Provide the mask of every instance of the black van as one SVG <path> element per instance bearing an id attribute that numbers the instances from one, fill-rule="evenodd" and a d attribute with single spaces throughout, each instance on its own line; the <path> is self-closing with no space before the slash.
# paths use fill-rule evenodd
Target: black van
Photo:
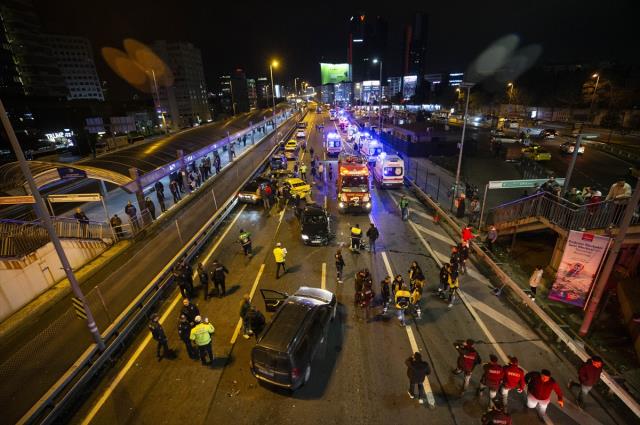
<path id="1" fill-rule="evenodd" d="M 291 296 L 284 293 L 263 289 L 261 291 L 267 311 L 277 311 L 272 320 L 252 350 L 250 364 L 251 371 L 257 379 L 276 386 L 295 390 L 307 382 L 311 374 L 311 364 L 320 347 L 326 342 L 330 320 L 335 318 L 337 307 L 336 297 L 333 293 L 319 288 L 301 287 Z"/>

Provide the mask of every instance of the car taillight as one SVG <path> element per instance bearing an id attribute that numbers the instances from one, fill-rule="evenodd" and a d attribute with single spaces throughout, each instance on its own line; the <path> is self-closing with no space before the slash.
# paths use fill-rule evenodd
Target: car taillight
<path id="1" fill-rule="evenodd" d="M 300 373 L 300 369 L 298 368 L 293 368 L 291 372 L 291 376 L 292 380 L 296 380 L 296 379 L 300 378 L 301 374 Z"/>

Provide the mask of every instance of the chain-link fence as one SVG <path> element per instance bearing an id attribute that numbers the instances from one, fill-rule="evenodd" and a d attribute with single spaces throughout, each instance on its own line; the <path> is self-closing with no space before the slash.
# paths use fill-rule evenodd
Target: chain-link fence
<path id="1" fill-rule="evenodd" d="M 404 158 L 405 164 L 405 175 L 434 200 L 447 208 L 452 204 L 454 195 L 455 179 L 450 173 L 437 165 L 424 158 L 408 158 Z M 460 190 L 464 190 L 464 186 L 460 185 Z"/>

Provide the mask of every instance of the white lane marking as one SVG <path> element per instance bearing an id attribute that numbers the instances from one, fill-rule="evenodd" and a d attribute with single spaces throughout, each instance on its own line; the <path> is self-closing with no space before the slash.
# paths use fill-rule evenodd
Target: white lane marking
<path id="1" fill-rule="evenodd" d="M 324 208 L 326 211 L 328 204 L 328 199 L 326 195 L 324 197 Z"/>
<path id="2" fill-rule="evenodd" d="M 422 205 L 422 203 L 416 198 L 410 195 L 402 193 L 404 194 L 401 194 L 405 196 L 405 198 L 406 198 L 416 203 L 417 204 Z M 390 194 L 395 198 L 398 198 L 402 195 L 389 191 L 391 192 L 387 192 Z"/>
<path id="3" fill-rule="evenodd" d="M 324 261 L 322 264 L 321 283 L 321 289 L 326 289 L 326 264 Z"/>
<path id="4" fill-rule="evenodd" d="M 90 423 L 128 372 L 150 342 L 152 338 L 150 333 L 145 338 L 121 371 L 118 374 L 83 420 L 81 424 L 85 425 Z M 206 263 L 214 252 L 225 238 L 228 233 L 234 226 L 239 217 L 246 207 L 244 204 L 236 216 L 218 239 L 211 249 L 207 254 L 203 263 Z M 170 313 L 182 299 L 182 296 L 179 292 L 159 320 L 160 324 L 163 324 Z M 194 272 L 194 280 L 197 273 Z"/>
<path id="5" fill-rule="evenodd" d="M 481 282 L 488 285 L 491 282 L 487 278 L 480 273 L 473 269 L 468 264 L 467 268 L 468 276 Z M 445 254 L 441 252 L 437 252 L 433 251 L 437 257 L 440 262 L 441 263 L 445 263 L 449 261 L 449 255 Z"/>
<path id="6" fill-rule="evenodd" d="M 256 290 L 257 286 L 265 268 L 265 263 L 261 264 L 261 265 L 257 275 L 255 279 L 251 290 L 249 295 L 250 301 L 252 300 Z M 230 342 L 233 346 L 237 338 L 241 328 L 242 324 L 242 318 L 240 318 L 237 324 Z"/>
<path id="7" fill-rule="evenodd" d="M 427 401 L 430 407 L 435 407 L 435 400 L 431 386 L 427 376 L 426 375 L 423 384 L 427 398 Z M 411 325 L 405 327 L 409 340 L 412 349 L 414 353 L 420 351 L 418 347 L 412 330 Z M 386 252 L 382 251 L 381 254 L 386 270 L 389 276 L 393 278 L 394 274 L 387 256 Z"/>
<path id="8" fill-rule="evenodd" d="M 410 210 L 411 214 L 415 214 L 429 220 L 433 220 L 433 216 L 417 209 L 415 208 L 411 208 Z M 398 199 L 399 195 L 392 192 L 387 192 L 392 196 L 392 200 L 396 203 L 394 204 L 399 205 L 399 201 Z M 408 198 L 415 201 L 416 203 L 420 203 L 416 199 L 406 195 L 404 196 Z"/>
<path id="9" fill-rule="evenodd" d="M 284 215 L 286 211 L 286 204 L 285 206 L 280 213 L 280 215 L 278 223 L 275 234 L 277 235 L 278 233 L 279 227 L 280 227 L 283 220 Z"/>
<path id="10" fill-rule="evenodd" d="M 535 340 L 540 339 L 537 335 L 527 327 L 520 325 L 520 324 L 479 300 L 475 298 L 467 293 L 466 296 L 470 304 L 476 309 L 505 327 L 526 339 Z M 531 341 L 535 344 L 546 351 L 550 351 L 547 345 L 538 340 L 539 341 Z"/>
<path id="11" fill-rule="evenodd" d="M 436 231 L 431 230 L 417 223 L 414 223 L 415 226 L 419 231 L 428 235 L 445 243 L 449 244 L 453 244 L 455 242 L 451 238 L 445 235 L 443 235 Z"/>

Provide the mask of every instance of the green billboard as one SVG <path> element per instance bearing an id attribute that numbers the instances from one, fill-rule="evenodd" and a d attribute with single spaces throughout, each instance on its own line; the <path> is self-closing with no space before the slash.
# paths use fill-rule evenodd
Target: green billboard
<path id="1" fill-rule="evenodd" d="M 343 82 L 350 81 L 349 64 L 347 63 L 336 64 L 328 63 L 320 63 L 321 69 L 321 78 L 322 84 L 339 83 Z"/>

